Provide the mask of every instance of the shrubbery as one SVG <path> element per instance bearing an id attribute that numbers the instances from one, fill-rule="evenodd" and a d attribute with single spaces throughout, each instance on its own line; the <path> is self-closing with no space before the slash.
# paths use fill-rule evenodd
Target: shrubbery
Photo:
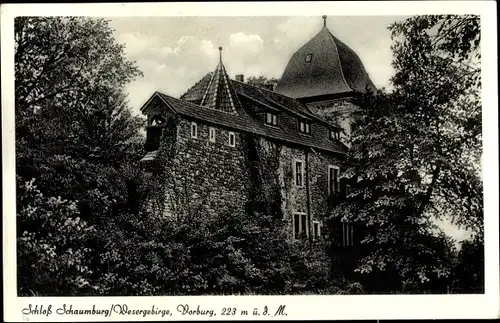
<path id="1" fill-rule="evenodd" d="M 89 240 L 95 237 L 96 229 L 80 218 L 78 208 L 75 202 L 53 197 L 44 196 L 36 187 L 34 181 L 24 182 L 18 180 L 17 195 L 18 195 L 17 214 L 18 231 L 17 236 L 17 252 L 19 293 L 23 295 L 38 294 L 51 295 L 79 295 L 86 292 L 92 287 L 91 282 L 92 271 L 88 259 L 93 256 L 93 251 L 89 247 Z"/>
<path id="2" fill-rule="evenodd" d="M 92 226 L 78 217 L 79 212 L 75 202 L 45 196 L 30 182 L 20 182 L 19 193 L 23 196 L 19 202 L 18 225 L 20 232 L 18 240 L 20 293 L 24 295 L 197 295 L 210 294 L 271 294 L 316 293 L 329 288 L 327 256 L 318 253 L 319 247 L 291 241 L 287 237 L 282 221 L 258 213 L 253 217 L 243 214 L 234 213 L 211 217 L 201 213 L 191 217 L 159 219 L 158 215 L 145 211 L 138 213 L 118 213 L 105 217 L 106 221 Z"/>
<path id="3" fill-rule="evenodd" d="M 268 172 L 275 173 L 278 163 L 272 157 L 278 151 L 268 150 L 269 158 L 261 158 L 264 151 L 256 138 L 247 138 L 250 201 L 246 209 L 210 216 L 201 209 L 180 218 L 164 217 L 140 204 L 161 191 L 153 179 L 144 177 L 138 159 L 144 155 L 140 130 L 142 120 L 130 113 L 124 93 L 126 83 L 140 74 L 135 65 L 124 58 L 122 45 L 117 45 L 106 21 L 87 18 L 20 17 L 15 19 L 17 239 L 18 294 L 23 295 L 192 295 L 215 294 L 329 294 L 383 292 L 444 292 L 449 285 L 463 291 L 472 286 L 479 291 L 484 284 L 484 252 L 482 236 L 482 187 L 474 169 L 454 166 L 465 164 L 464 159 L 435 158 L 433 146 L 428 144 L 429 127 L 411 139 L 405 129 L 421 123 L 413 111 L 417 102 L 406 102 L 403 95 L 390 98 L 399 107 L 411 107 L 410 111 L 381 105 L 369 110 L 376 114 L 361 129 L 351 151 L 351 168 L 346 174 L 361 184 L 352 185 L 351 198 L 362 195 L 369 198 L 341 201 L 330 218 L 337 220 L 347 214 L 356 215 L 352 220 L 365 229 L 362 243 L 367 249 L 342 250 L 334 233 L 334 220 L 325 231 L 324 240 L 315 242 L 291 241 L 276 201 L 279 191 Z M 450 205 L 465 211 L 457 214 L 454 222 L 480 230 L 477 240 L 464 244 L 457 258 L 449 239 L 429 235 L 429 208 Z M 463 120 L 456 121 L 470 132 L 462 135 L 471 151 L 480 150 L 480 115 L 477 102 L 463 101 L 462 90 L 457 97 L 448 98 L 474 110 Z M 436 171 L 436 181 L 420 184 L 417 170 L 424 160 Z M 387 162 L 396 144 L 403 144 L 408 148 L 420 142 L 420 159 L 415 162 L 416 150 L 409 154 L 398 148 L 394 163 Z M 406 88 L 406 82 L 399 81 L 400 93 L 418 93 L 426 100 L 429 96 L 418 87 Z M 439 137 L 442 130 L 435 128 L 435 137 L 453 145 L 445 148 L 450 152 L 462 147 L 462 142 Z M 465 26 L 468 37 L 475 41 L 478 27 L 472 18 Z M 427 121 L 426 111 L 440 107 L 425 100 L 420 117 Z M 412 31 L 421 29 L 424 17 L 407 21 Z M 404 56 L 406 43 L 397 46 L 401 64 L 414 58 Z M 460 38 L 444 43 L 442 50 L 458 50 L 453 46 Z M 397 164 L 408 161 L 401 170 L 403 177 L 394 171 Z M 405 31 L 404 24 L 393 26 L 396 35 Z M 420 189 L 404 194 L 404 188 L 412 185 Z M 463 87 L 467 88 L 478 79 L 473 75 Z M 404 68 L 397 76 L 402 77 L 413 70 Z M 432 165 L 438 159 L 442 162 L 441 169 Z M 397 136 L 386 130 L 398 130 Z M 404 34 L 409 38 L 423 35 Z M 469 278 L 473 285 L 462 283 Z M 454 17 L 442 20 L 456 22 Z M 381 133 L 389 137 L 381 141 Z M 372 200 L 369 190 L 376 193 Z"/>

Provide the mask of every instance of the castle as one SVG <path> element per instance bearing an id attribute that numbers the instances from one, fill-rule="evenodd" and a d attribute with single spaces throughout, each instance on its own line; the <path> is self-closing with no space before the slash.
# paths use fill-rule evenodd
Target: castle
<path id="1" fill-rule="evenodd" d="M 324 23 L 320 32 L 293 54 L 277 86 L 273 90 L 245 84 L 243 75 L 237 75 L 235 81 L 229 78 L 221 58 L 214 72 L 201 79 L 178 99 L 156 91 L 141 109 L 147 120 L 146 156 L 141 160 L 148 170 L 161 169 L 169 176 L 159 193 L 163 198 L 160 207 L 162 213 L 168 215 L 186 212 L 184 205 L 189 202 L 191 209 L 199 207 L 210 214 L 244 209 L 249 199 L 249 182 L 254 181 L 252 169 L 257 164 L 265 164 L 266 171 L 261 171 L 259 176 L 264 194 L 280 206 L 284 220 L 294 238 L 307 237 L 314 240 L 321 238 L 322 216 L 337 195 L 342 194 L 345 188 L 340 177 L 343 167 L 342 162 L 349 148 L 346 139 L 350 136 L 351 114 L 356 107 L 350 99 L 375 88 L 356 53 L 331 34 L 326 24 L 326 16 L 323 15 Z M 344 245 L 353 244 L 353 229 L 348 222 L 342 222 L 341 240 Z"/>

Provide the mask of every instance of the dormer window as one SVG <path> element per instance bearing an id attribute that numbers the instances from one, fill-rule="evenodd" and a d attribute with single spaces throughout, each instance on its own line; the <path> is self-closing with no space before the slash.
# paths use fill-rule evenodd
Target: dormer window
<path id="1" fill-rule="evenodd" d="M 340 138 L 340 131 L 332 129 L 329 132 L 330 140 L 339 140 Z"/>
<path id="2" fill-rule="evenodd" d="M 268 125 L 272 125 L 276 126 L 277 124 L 277 115 L 272 113 L 267 112 L 266 115 L 266 124 Z"/>
<path id="3" fill-rule="evenodd" d="M 312 54 L 307 54 L 305 60 L 305 62 L 311 62 L 312 60 Z"/>
<path id="4" fill-rule="evenodd" d="M 299 120 L 299 131 L 302 133 L 306 134 L 310 134 L 311 129 L 310 128 L 310 122 L 307 120 Z"/>

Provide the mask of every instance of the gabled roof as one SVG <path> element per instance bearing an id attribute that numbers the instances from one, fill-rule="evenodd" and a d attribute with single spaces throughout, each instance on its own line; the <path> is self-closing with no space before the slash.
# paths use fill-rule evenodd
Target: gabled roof
<path id="1" fill-rule="evenodd" d="M 283 74 L 275 90 L 278 93 L 298 99 L 329 95 L 351 95 L 355 93 L 364 93 L 368 89 L 375 91 L 376 89 L 357 54 L 333 35 L 325 25 L 319 33 L 294 53 L 287 65 Z"/>
<path id="2" fill-rule="evenodd" d="M 255 102 L 259 102 L 261 105 L 288 112 L 296 116 L 317 121 L 330 127 L 340 129 L 340 126 L 333 125 L 315 115 L 306 105 L 297 100 L 264 88 L 258 87 L 234 80 L 230 80 L 232 87 L 236 93 L 240 96 L 249 98 Z M 203 88 L 207 88 L 210 82 L 209 75 L 207 74 L 185 93 L 180 98 L 193 103 L 197 103 L 201 102 L 203 95 Z"/>
<path id="3" fill-rule="evenodd" d="M 147 106 L 157 98 L 160 98 L 167 108 L 178 114 L 187 118 L 220 126 L 229 129 L 249 133 L 253 133 L 268 138 L 280 141 L 318 149 L 335 153 L 345 154 L 348 148 L 340 142 L 330 140 L 326 133 L 322 136 L 317 136 L 298 134 L 296 127 L 290 128 L 283 125 L 273 126 L 268 126 L 258 120 L 252 118 L 249 114 L 244 112 L 235 114 L 230 114 L 221 110 L 211 109 L 169 96 L 159 92 L 155 92 L 145 105 L 141 109 L 145 114 L 147 111 Z"/>

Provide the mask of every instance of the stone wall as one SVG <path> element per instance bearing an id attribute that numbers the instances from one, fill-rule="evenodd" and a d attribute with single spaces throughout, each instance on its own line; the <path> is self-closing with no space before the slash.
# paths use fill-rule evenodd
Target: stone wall
<path id="1" fill-rule="evenodd" d="M 202 210 L 211 215 L 226 212 L 243 211 L 249 199 L 249 186 L 251 182 L 249 168 L 249 151 L 248 146 L 249 134 L 235 132 L 235 147 L 228 146 L 228 129 L 223 129 L 196 121 L 198 131 L 197 138 L 191 138 L 191 120 L 180 118 L 177 126 L 175 152 L 170 168 L 165 170 L 167 175 L 165 207 L 167 214 L 187 214 Z M 273 202 L 280 205 L 284 220 L 291 232 L 293 232 L 293 214 L 298 213 L 311 214 L 308 218 L 309 233 L 312 233 L 312 221 L 322 219 L 328 209 L 328 165 L 340 166 L 340 158 L 332 154 L 304 147 L 287 145 L 259 137 L 255 141 L 259 162 L 266 171 L 261 171 L 262 193 L 270 198 L 272 193 L 271 187 L 276 186 L 281 194 L 272 195 Z M 303 186 L 296 187 L 294 177 L 295 160 L 301 160 L 304 166 Z M 209 141 L 209 127 L 213 127 L 216 132 L 215 142 Z M 309 188 L 305 182 L 309 180 Z"/>
<path id="2" fill-rule="evenodd" d="M 332 207 L 332 199 L 329 195 L 328 188 L 328 176 L 329 166 L 338 166 L 342 173 L 343 166 L 341 157 L 316 151 L 309 154 L 310 166 L 310 185 L 311 207 L 312 220 L 323 220 L 329 213 Z"/>
<path id="3" fill-rule="evenodd" d="M 329 208 L 328 181 L 328 166 L 332 165 L 341 167 L 341 159 L 330 154 L 315 150 L 311 150 L 304 148 L 295 148 L 284 146 L 282 152 L 280 161 L 284 182 L 283 182 L 285 201 L 285 213 L 289 220 L 289 224 L 292 228 L 293 222 L 293 215 L 296 213 L 303 213 L 310 214 L 308 221 L 309 230 L 309 234 L 312 235 L 312 221 L 323 221 Z M 304 165 L 304 185 L 300 187 L 295 186 L 293 167 L 294 169 L 296 160 L 302 161 Z M 308 197 L 309 199 L 309 209 L 308 206 Z"/>
<path id="4" fill-rule="evenodd" d="M 242 143 L 241 134 L 235 133 L 235 147 L 229 147 L 228 142 L 228 130 L 215 128 L 215 142 L 209 141 L 209 125 L 196 122 L 198 131 L 197 138 L 191 138 L 191 127 L 192 121 L 181 118 L 177 126 L 177 139 L 175 147 L 176 151 L 171 169 L 166 170 L 173 182 L 167 188 L 167 197 L 166 205 L 167 213 L 194 213 L 201 209 L 211 214 L 215 214 L 243 208 L 247 198 L 245 184 L 246 172 L 245 157 L 240 148 Z"/>

